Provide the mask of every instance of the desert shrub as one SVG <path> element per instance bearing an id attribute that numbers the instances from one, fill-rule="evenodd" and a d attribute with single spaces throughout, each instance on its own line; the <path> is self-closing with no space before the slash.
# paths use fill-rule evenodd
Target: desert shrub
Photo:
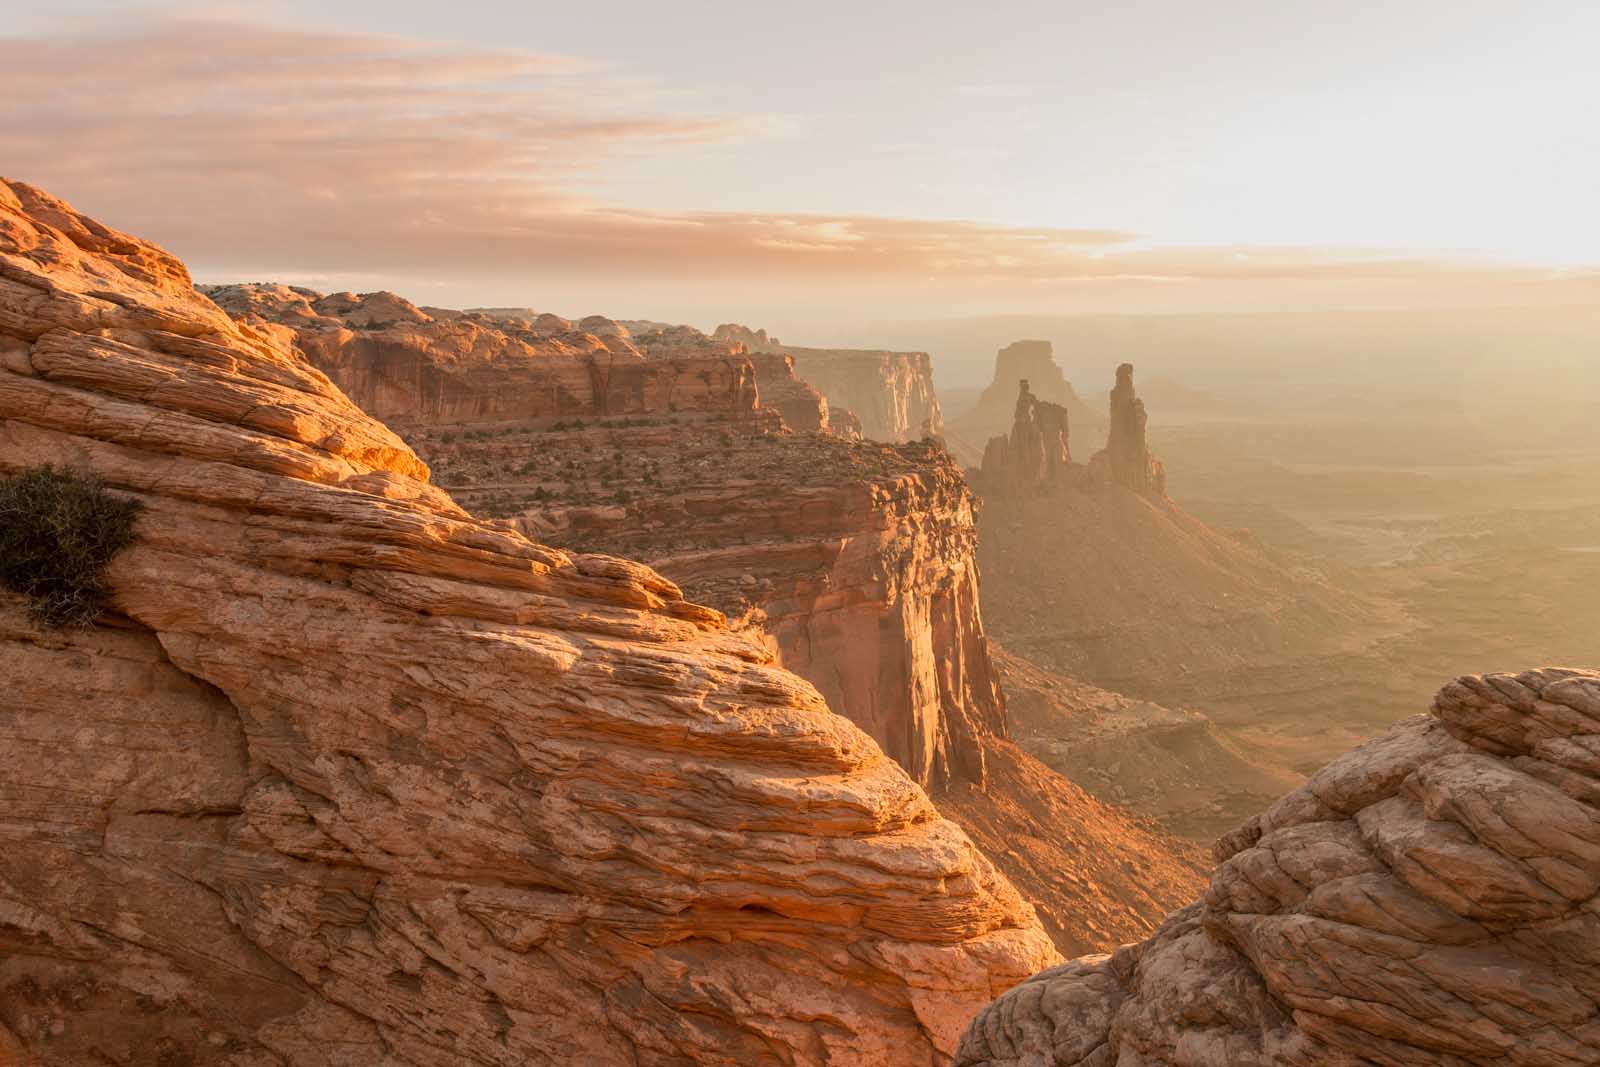
<path id="1" fill-rule="evenodd" d="M 41 624 L 59 627 L 88 625 L 99 614 L 106 592 L 102 572 L 111 559 L 134 540 L 133 526 L 143 504 L 131 498 L 113 495 L 91 474 L 47 466 L 30 468 L 0 480 L 0 584 L 31 599 L 30 614 Z"/>

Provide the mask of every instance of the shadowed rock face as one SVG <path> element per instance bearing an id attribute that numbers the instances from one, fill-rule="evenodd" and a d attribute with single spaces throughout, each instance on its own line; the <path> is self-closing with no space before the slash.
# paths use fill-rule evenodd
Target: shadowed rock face
<path id="1" fill-rule="evenodd" d="M 94 630 L 55 635 L 32 628 L 17 597 L 0 600 L 0 915 L 0 1055 L 51 1063 L 529 1064 L 945 1064 L 974 1008 L 1055 956 L 1030 907 L 893 762 L 806 684 L 650 568 L 613 557 L 562 552 L 468 515 L 428 481 L 426 465 L 271 332 L 236 323 L 194 292 L 183 266 L 161 250 L 98 224 L 29 186 L 0 182 L 0 473 L 48 462 L 84 467 L 145 504 L 134 543 L 107 571 L 115 614 Z"/>
<path id="2" fill-rule="evenodd" d="M 825 396 L 828 405 L 851 412 L 850 426 L 869 439 L 893 443 L 912 441 L 943 434 L 943 418 L 933 386 L 931 360 L 927 353 L 809 348 L 787 345 L 766 332 L 735 324 L 722 324 L 711 335 L 717 341 L 740 344 L 752 352 L 792 356 L 795 373 Z M 802 430 L 810 427 L 791 423 Z"/>
<path id="3" fill-rule="evenodd" d="M 1149 450 L 1146 437 L 1147 415 L 1143 402 L 1137 397 L 1133 381 L 1133 365 L 1124 363 L 1117 368 L 1115 384 L 1110 397 L 1110 424 L 1106 447 L 1092 458 L 1089 465 L 1091 473 L 1136 492 L 1164 496 L 1167 476 L 1162 465 Z"/>
<path id="4" fill-rule="evenodd" d="M 1339 759 L 1218 845 L 1219 865 L 1205 898 L 1175 915 L 1145 943 L 1046 971 L 1008 993 L 978 1017 L 964 1038 L 957 1062 L 965 1067 L 1196 1067 L 1200 1065 L 1320 1065 L 1580 1067 L 1600 1061 L 1600 733 L 1600 672 L 1542 668 L 1520 674 L 1463 677 L 1438 693 L 1431 718 L 1417 717 Z"/>
<path id="5" fill-rule="evenodd" d="M 1040 400 L 1031 393 L 1028 381 L 1022 380 L 1020 385 L 1011 434 L 990 439 L 985 450 L 979 475 L 984 491 L 1004 495 L 1019 495 L 1038 491 L 1046 487 L 1082 480 L 1074 477 L 1083 469 L 1074 470 L 1069 449 L 1069 415 L 1064 406 Z"/>

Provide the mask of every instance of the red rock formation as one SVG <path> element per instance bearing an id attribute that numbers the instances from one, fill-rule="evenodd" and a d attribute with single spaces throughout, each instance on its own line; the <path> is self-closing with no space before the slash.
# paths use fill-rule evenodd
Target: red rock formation
<path id="1" fill-rule="evenodd" d="M 1115 1064 L 1249 1064 L 1263 1067 L 1469 1065 L 1576 1067 L 1600 1062 L 1600 924 L 1594 916 L 1600 901 L 1600 672 L 1546 669 L 1459 679 L 1441 690 L 1430 718 L 1411 719 L 1333 763 L 1217 846 L 1221 862 L 1203 899 L 1175 915 L 1146 942 L 1046 971 L 1002 997 L 973 1023 L 957 1059 L 963 1067 L 1084 1067 Z"/>
<path id="2" fill-rule="evenodd" d="M 754 369 L 762 407 L 776 410 L 790 429 L 805 431 L 828 431 L 830 427 L 828 402 L 816 388 L 796 376 L 793 359 L 781 351 L 748 346 L 741 340 L 728 340 L 725 326 L 720 328 L 717 335 L 710 338 L 689 326 L 661 327 L 652 325 L 650 329 L 635 331 L 635 340 L 648 356 L 655 358 L 695 355 L 747 359 Z"/>
<path id="3" fill-rule="evenodd" d="M 1147 413 L 1134 388 L 1132 365 L 1125 363 L 1118 366 L 1115 385 L 1110 397 L 1110 426 L 1105 449 L 1090 459 L 1091 474 L 1134 491 L 1160 496 L 1165 494 L 1166 480 L 1164 468 L 1149 450 L 1146 438 Z"/>
<path id="4" fill-rule="evenodd" d="M 493 434 L 429 430 L 415 439 L 457 497 L 477 512 L 509 516 L 542 541 L 646 559 L 697 599 L 728 611 L 735 624 L 773 648 L 782 663 L 810 680 L 923 782 L 974 840 L 1029 892 L 1063 952 L 1109 947 L 1142 935 L 1201 884 L 1196 865 L 1172 839 L 1097 804 L 1005 743 L 1006 724 L 977 604 L 971 497 L 944 451 L 928 445 L 887 446 L 724 423 L 621 419 L 535 430 L 508 426 Z M 1051 881 L 1051 869 L 1076 871 L 1077 882 Z"/>
<path id="5" fill-rule="evenodd" d="M 740 353 L 728 351 L 660 354 L 648 359 L 622 326 L 597 317 L 585 319 L 580 329 L 553 332 L 547 327 L 571 324 L 459 314 L 448 319 L 432 316 L 392 293 L 321 295 L 282 286 L 212 286 L 205 290 L 222 308 L 256 326 L 291 326 L 294 340 L 310 360 L 371 415 L 396 424 L 455 423 L 500 419 L 689 411 L 749 416 L 757 409 L 758 391 L 754 370 Z"/>
<path id="6" fill-rule="evenodd" d="M 809 348 L 786 345 L 763 330 L 756 330 L 737 324 L 722 324 L 712 334 L 716 340 L 743 345 L 749 351 L 792 355 L 798 376 L 821 392 L 833 407 L 847 409 L 856 416 L 864 436 L 874 440 L 897 443 L 943 434 L 943 418 L 933 386 L 931 361 L 926 353 Z"/>
<path id="7" fill-rule="evenodd" d="M 786 346 L 783 350 L 793 357 L 796 373 L 822 393 L 830 404 L 848 409 L 858 417 L 864 436 L 873 440 L 900 443 L 943 434 L 943 419 L 933 385 L 931 361 L 927 353 L 871 350 L 835 350 Z"/>
<path id="8" fill-rule="evenodd" d="M 1070 456 L 1068 413 L 1064 406 L 1037 399 L 1031 394 L 1028 381 L 1022 380 L 1010 435 L 991 438 L 985 450 L 980 473 L 980 482 L 986 492 L 1016 495 L 1032 493 L 1049 486 L 1081 481 L 1081 469 L 1075 469 Z"/>
<path id="9" fill-rule="evenodd" d="M 810 687 L 644 565 L 549 548 L 464 512 L 428 482 L 425 464 L 272 334 L 236 323 L 194 292 L 181 263 L 24 185 L 0 182 L 0 473 L 51 462 L 84 468 L 145 503 L 135 542 L 107 570 L 113 614 L 103 628 L 63 634 L 38 632 L 9 595 L 0 604 L 0 829 L 0 1047 L 50 1065 L 94 1062 L 943 1064 L 974 1007 L 1054 955 L 1029 906 L 900 769 Z"/>
<path id="10" fill-rule="evenodd" d="M 1016 400 L 1020 383 L 1027 381 L 1031 392 L 1040 402 L 1058 405 L 1063 408 L 1072 425 L 1083 431 L 1097 432 L 1104 424 L 1104 417 L 1087 406 L 1067 380 L 1055 360 L 1050 342 L 1041 340 L 1016 341 L 998 352 L 994 377 L 972 409 L 951 420 L 949 435 L 952 448 L 963 461 L 974 464 L 979 462 L 984 444 L 995 436 L 1009 433 L 1015 419 Z"/>
<path id="11" fill-rule="evenodd" d="M 815 434 L 776 433 L 723 423 L 612 422 L 540 429 L 510 427 L 489 439 L 465 440 L 434 430 L 416 437 L 418 447 L 438 465 L 441 479 L 474 511 L 513 517 L 530 533 L 551 544 L 597 550 L 647 561 L 698 599 L 729 612 L 770 646 L 784 665 L 814 682 L 835 708 L 869 733 L 922 784 L 938 788 L 955 776 L 982 782 L 982 751 L 975 736 L 1004 732 L 1002 702 L 990 670 L 978 607 L 973 500 L 958 469 L 938 447 L 917 444 L 895 447 Z"/>

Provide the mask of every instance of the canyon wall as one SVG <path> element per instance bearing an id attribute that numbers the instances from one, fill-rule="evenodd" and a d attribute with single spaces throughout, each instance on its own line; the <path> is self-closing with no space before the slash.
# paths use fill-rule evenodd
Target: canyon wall
<path id="1" fill-rule="evenodd" d="M 1247 1064 L 1263 1067 L 1319 1067 L 1323 1065 L 1576 1067 L 1600 1062 L 1600 922 L 1594 917 L 1600 900 L 1600 672 L 1548 669 L 1461 678 L 1438 693 L 1430 716 L 1410 719 L 1336 761 L 1218 845 L 1219 866 L 1203 899 L 1174 915 L 1145 942 L 1046 971 L 1002 997 L 976 1020 L 961 1044 L 960 1067 L 1099 1067 L 1112 1065 Z"/>
<path id="2" fill-rule="evenodd" d="M 869 439 L 890 442 L 905 442 L 943 434 L 943 418 L 933 385 L 932 366 L 928 353 L 869 350 L 840 350 L 787 347 L 783 350 L 793 357 L 797 374 L 824 394 L 831 404 L 850 410 L 859 418 L 863 434 Z"/>
<path id="3" fill-rule="evenodd" d="M 312 291 L 273 285 L 206 286 L 203 292 L 238 319 L 264 329 L 287 328 L 306 357 L 369 414 L 394 424 L 459 423 L 497 419 L 642 414 L 688 411 L 748 415 L 757 407 L 757 373 L 740 350 L 685 347 L 663 341 L 658 352 L 646 352 L 619 324 L 594 316 L 575 325 L 551 315 L 527 320 L 509 315 L 470 314 L 435 308 L 428 313 L 392 293 L 320 295 Z"/>
<path id="4" fill-rule="evenodd" d="M 789 354 L 799 377 L 822 393 L 833 407 L 849 410 L 859 421 L 861 434 L 872 440 L 901 443 L 944 433 L 943 417 L 933 385 L 931 360 L 927 353 L 813 348 L 787 345 L 766 332 L 735 324 L 722 324 L 710 335 L 716 340 L 742 346 L 751 353 Z"/>
<path id="5" fill-rule="evenodd" d="M 144 504 L 134 542 L 107 570 L 110 611 L 89 631 L 41 632 L 8 594 L 0 603 L 0 757 L 13 771 L 0 782 L 0 1050 L 39 1062 L 351 1063 L 944 1064 L 975 1007 L 1055 956 L 1029 905 L 903 771 L 811 687 L 652 569 L 611 556 L 561 551 L 469 515 L 429 482 L 425 463 L 271 332 L 236 323 L 195 293 L 183 266 L 161 250 L 98 224 L 30 186 L 0 182 L 0 474 L 48 463 L 76 466 Z"/>
<path id="6" fill-rule="evenodd" d="M 545 543 L 612 553 L 648 562 L 699 600 L 725 611 L 770 646 L 785 666 L 807 678 L 922 784 L 938 789 L 955 777 L 983 781 L 980 733 L 1004 734 L 1003 704 L 989 665 L 978 601 L 973 501 L 959 470 L 937 446 L 852 442 L 828 435 L 775 433 L 725 422 L 621 425 L 614 420 L 559 430 L 509 426 L 491 439 L 444 441 L 444 434 L 417 435 L 416 444 L 463 503 L 480 513 L 506 515 Z"/>

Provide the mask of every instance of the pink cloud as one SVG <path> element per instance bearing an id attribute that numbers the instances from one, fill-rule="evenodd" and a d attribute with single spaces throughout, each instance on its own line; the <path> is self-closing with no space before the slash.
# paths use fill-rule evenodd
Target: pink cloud
<path id="1" fill-rule="evenodd" d="M 11 176 L 43 185 L 111 224 L 164 243 L 193 262 L 253 268 L 261 275 L 311 271 L 384 277 L 587 277 L 610 284 L 660 278 L 794 285 L 1040 293 L 1096 287 L 1250 284 L 1424 288 L 1467 281 L 1475 288 L 1537 281 L 1528 271 L 1432 258 L 1321 249 L 1158 248 L 1117 231 L 998 227 L 973 222 L 768 213 L 648 212 L 606 204 L 590 192 L 641 155 L 738 142 L 762 130 L 761 116 L 694 115 L 666 105 L 666 92 L 617 71 L 566 56 L 289 27 L 239 19 L 174 15 L 63 25 L 41 36 L 0 39 L 8 92 L 0 106 L 0 158 Z"/>

